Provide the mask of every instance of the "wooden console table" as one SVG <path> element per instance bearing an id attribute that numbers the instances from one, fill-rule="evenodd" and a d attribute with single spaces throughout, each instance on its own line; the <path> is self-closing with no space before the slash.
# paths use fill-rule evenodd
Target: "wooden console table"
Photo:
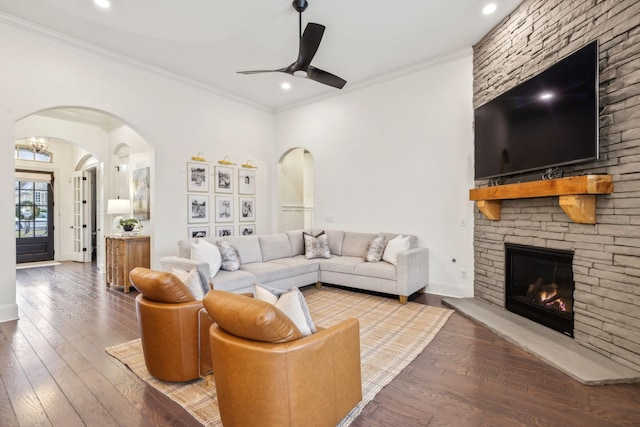
<path id="1" fill-rule="evenodd" d="M 128 294 L 130 285 L 129 276 L 130 271 L 136 267 L 150 267 L 150 236 L 112 236 L 106 238 L 106 281 L 107 287 L 112 285 L 124 288 L 124 292 Z"/>
<path id="2" fill-rule="evenodd" d="M 500 220 L 501 200 L 558 196 L 560 206 L 573 222 L 588 224 L 595 224 L 596 212 L 596 195 L 603 194 L 611 194 L 613 190 L 613 184 L 611 175 L 585 175 L 580 176 L 554 179 L 470 189 L 470 200 L 476 201 L 478 208 L 488 220 Z"/>

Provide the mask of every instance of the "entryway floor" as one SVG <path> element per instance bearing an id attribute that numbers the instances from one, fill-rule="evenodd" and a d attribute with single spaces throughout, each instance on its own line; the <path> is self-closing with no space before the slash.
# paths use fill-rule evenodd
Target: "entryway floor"
<path id="1" fill-rule="evenodd" d="M 32 268 L 39 267 L 46 267 L 48 266 L 59 265 L 60 263 L 56 261 L 39 261 L 37 262 L 33 262 L 16 264 L 16 269 Z"/>
<path id="2" fill-rule="evenodd" d="M 490 329 L 498 335 L 520 347 L 582 383 L 592 385 L 640 382 L 640 373 L 618 363 L 596 352 L 578 344 L 572 338 L 515 314 L 475 298 L 442 298 L 443 303 Z"/>

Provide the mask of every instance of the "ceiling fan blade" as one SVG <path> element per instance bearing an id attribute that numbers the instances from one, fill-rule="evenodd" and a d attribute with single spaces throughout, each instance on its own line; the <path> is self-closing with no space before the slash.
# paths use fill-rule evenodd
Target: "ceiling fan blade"
<path id="1" fill-rule="evenodd" d="M 236 73 L 243 74 L 248 74 L 246 75 L 254 74 L 265 73 L 276 72 L 280 72 L 284 71 L 283 69 L 280 69 L 276 70 L 255 70 L 243 71 L 239 71 Z"/>
<path id="2" fill-rule="evenodd" d="M 309 66 L 318 49 L 325 30 L 325 26 L 314 23 L 308 23 L 300 40 L 299 53 L 297 61 L 296 61 L 294 70 L 306 70 Z"/>
<path id="3" fill-rule="evenodd" d="M 342 89 L 347 82 L 343 79 L 337 76 L 309 65 L 307 72 L 307 78 L 318 82 L 327 85 L 340 89 Z"/>

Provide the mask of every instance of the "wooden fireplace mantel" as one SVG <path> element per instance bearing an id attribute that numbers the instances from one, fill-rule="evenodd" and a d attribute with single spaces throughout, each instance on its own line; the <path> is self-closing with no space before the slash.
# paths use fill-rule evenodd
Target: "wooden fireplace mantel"
<path id="1" fill-rule="evenodd" d="M 470 200 L 477 202 L 478 208 L 488 220 L 500 220 L 501 206 L 501 200 L 559 196 L 559 205 L 574 223 L 595 224 L 596 212 L 596 195 L 603 194 L 611 194 L 613 190 L 613 184 L 611 175 L 585 175 L 579 176 L 487 187 L 470 189 Z"/>

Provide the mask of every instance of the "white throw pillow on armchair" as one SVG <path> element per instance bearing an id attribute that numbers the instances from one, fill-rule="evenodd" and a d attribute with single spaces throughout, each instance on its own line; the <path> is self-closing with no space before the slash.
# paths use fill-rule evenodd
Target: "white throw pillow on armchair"
<path id="1" fill-rule="evenodd" d="M 198 242 L 191 242 L 191 259 L 201 261 L 206 261 L 209 265 L 210 278 L 213 278 L 221 268 L 222 261 L 220 251 L 217 246 L 203 239 L 198 239 Z"/>
<path id="2" fill-rule="evenodd" d="M 383 260 L 397 266 L 397 257 L 398 253 L 405 251 L 410 249 L 410 236 L 404 236 L 400 234 L 393 239 L 388 242 L 386 246 L 383 254 L 382 259 Z"/>
<path id="3" fill-rule="evenodd" d="M 317 330 L 311 318 L 308 306 L 301 291 L 297 288 L 293 288 L 289 290 L 283 290 L 256 283 L 255 286 L 255 298 L 270 303 L 276 307 L 289 317 L 303 335 L 307 336 L 317 332 Z"/>
<path id="4" fill-rule="evenodd" d="M 206 292 L 202 284 L 199 273 L 195 267 L 190 271 L 188 272 L 174 267 L 172 270 L 172 274 L 173 274 L 184 283 L 191 292 L 195 299 L 199 300 L 203 299 Z"/>

